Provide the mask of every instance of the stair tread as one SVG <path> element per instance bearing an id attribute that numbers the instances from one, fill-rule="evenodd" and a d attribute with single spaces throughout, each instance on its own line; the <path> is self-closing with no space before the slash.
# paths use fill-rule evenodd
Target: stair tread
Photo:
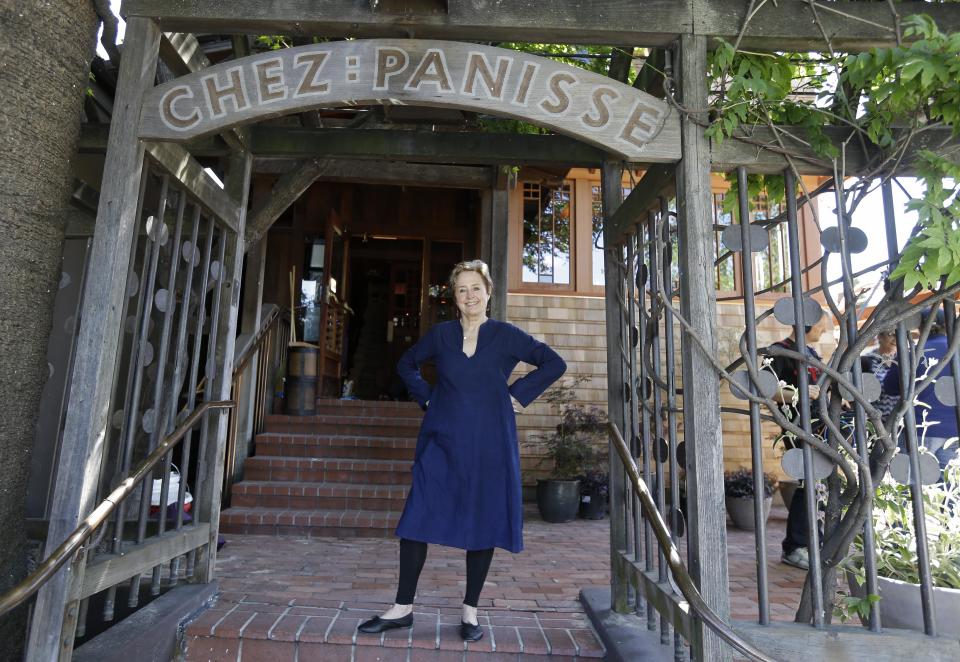
<path id="1" fill-rule="evenodd" d="M 344 489 L 348 492 L 354 492 L 368 490 L 395 492 L 401 494 L 406 492 L 410 487 L 402 485 L 375 485 L 356 483 L 322 482 L 314 483 L 299 481 L 244 480 L 243 480 L 233 484 L 233 488 L 246 490 L 256 488 L 270 487 L 278 489 L 286 488 L 291 489 L 299 488 L 312 490 L 323 489 Z"/>
<path id="2" fill-rule="evenodd" d="M 391 464 L 401 464 L 408 469 L 414 460 L 390 459 L 352 458 L 334 457 L 310 457 L 288 456 L 257 455 L 248 457 L 245 461 L 257 464 L 271 464 L 275 462 L 279 465 L 308 465 L 323 462 L 330 462 L 356 464 L 360 464 L 373 467 Z"/>
<path id="3" fill-rule="evenodd" d="M 407 417 L 400 417 L 392 415 L 374 416 L 358 414 L 328 414 L 324 413 L 300 416 L 290 415 L 270 414 L 265 417 L 266 423 L 275 422 L 294 422 L 303 424 L 328 422 L 333 423 L 356 423 L 409 425 L 419 425 L 423 421 L 423 416 Z"/>
<path id="4" fill-rule="evenodd" d="M 273 441 L 284 443 L 311 441 L 369 441 L 373 445 L 381 445 L 387 442 L 416 442 L 417 436 L 406 436 L 388 437 L 369 435 L 353 435 L 318 432 L 306 432 L 262 431 L 256 435 L 257 439 L 267 438 Z"/>

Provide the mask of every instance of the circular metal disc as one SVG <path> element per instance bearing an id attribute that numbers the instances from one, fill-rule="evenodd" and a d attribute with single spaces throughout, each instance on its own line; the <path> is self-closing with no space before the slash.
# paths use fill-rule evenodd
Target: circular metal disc
<path id="1" fill-rule="evenodd" d="M 928 452 L 919 452 L 918 457 L 920 480 L 921 485 L 929 485 L 937 483 L 941 476 L 941 469 L 938 459 L 932 454 Z M 907 453 L 898 452 L 890 462 L 890 472 L 895 481 L 903 485 L 909 485 L 911 481 L 911 474 L 910 459 Z"/>
<path id="2" fill-rule="evenodd" d="M 55 369 L 52 363 L 48 362 L 48 379 L 52 378 L 55 372 Z"/>
<path id="3" fill-rule="evenodd" d="M 210 265 L 210 278 L 213 280 L 218 280 L 220 276 L 221 267 L 219 261 L 213 261 Z"/>
<path id="4" fill-rule="evenodd" d="M 793 297 L 784 297 L 776 301 L 773 309 L 775 318 L 784 325 L 791 326 L 795 323 L 794 306 Z M 805 297 L 803 299 L 803 309 L 804 323 L 807 325 L 812 325 L 819 321 L 823 314 L 823 310 L 819 303 L 812 299 Z"/>
<path id="5" fill-rule="evenodd" d="M 638 327 L 634 325 L 631 329 L 631 342 L 633 347 L 637 347 L 639 340 L 639 331 Z"/>
<path id="6" fill-rule="evenodd" d="M 805 476 L 804 472 L 803 453 L 802 448 L 794 448 L 785 452 L 781 460 L 781 466 L 786 474 L 795 479 L 803 480 Z M 816 479 L 825 479 L 834 471 L 834 465 L 832 461 L 817 450 L 813 450 L 813 474 Z"/>
<path id="7" fill-rule="evenodd" d="M 648 273 L 648 269 L 646 263 L 640 263 L 637 269 L 636 276 L 636 282 L 637 288 L 642 290 L 647 282 Z"/>
<path id="8" fill-rule="evenodd" d="M 725 227 L 721 234 L 721 240 L 725 248 L 733 252 L 742 252 L 743 248 L 741 237 L 741 228 L 740 224 L 735 224 Z M 750 241 L 751 252 L 762 252 L 769 246 L 769 233 L 761 227 L 754 225 L 749 225 Z"/>
<path id="9" fill-rule="evenodd" d="M 653 442 L 654 448 L 654 456 L 658 462 L 665 463 L 669 458 L 669 449 L 667 441 L 661 437 Z"/>
<path id="10" fill-rule="evenodd" d="M 876 376 L 871 373 L 865 373 L 861 375 L 862 385 L 861 391 L 864 397 L 867 401 L 872 402 L 878 399 L 883 391 L 880 383 Z M 854 401 L 853 395 L 845 386 L 840 386 L 841 397 L 849 401 Z M 846 373 L 845 377 L 852 382 L 852 373 Z"/>
<path id="11" fill-rule="evenodd" d="M 934 392 L 937 399 L 944 405 L 954 407 L 957 403 L 954 377 L 950 376 L 939 376 L 934 383 Z"/>
<path id="12" fill-rule="evenodd" d="M 731 374 L 730 390 L 733 395 L 742 400 L 748 399 L 746 394 L 750 392 L 751 381 L 748 371 L 746 369 L 736 371 Z M 778 389 L 779 383 L 778 379 L 770 372 L 766 370 L 760 370 L 757 388 L 760 395 L 767 398 L 772 398 Z"/>
<path id="13" fill-rule="evenodd" d="M 65 271 L 61 273 L 61 278 L 59 284 L 58 289 L 62 290 L 70 285 L 72 281 L 72 278 L 68 272 Z"/>
<path id="14" fill-rule="evenodd" d="M 115 411 L 111 419 L 112 426 L 116 429 L 120 429 L 123 425 L 124 415 L 125 413 L 123 409 Z"/>
<path id="15" fill-rule="evenodd" d="M 168 291 L 165 289 L 160 289 L 155 292 L 154 301 L 155 305 L 158 311 L 162 312 L 166 312 L 167 308 L 168 298 Z"/>
<path id="16" fill-rule="evenodd" d="M 669 516 L 668 523 L 673 526 L 674 520 L 674 511 L 676 514 L 676 526 L 673 531 L 677 537 L 683 537 L 685 529 L 685 521 L 681 510 L 672 508 Z"/>
<path id="17" fill-rule="evenodd" d="M 141 422 L 144 431 L 148 433 L 152 434 L 154 430 L 155 420 L 155 412 L 153 409 L 149 409 L 144 412 Z"/>
<path id="18" fill-rule="evenodd" d="M 126 293 L 128 297 L 132 297 L 136 295 L 139 289 L 139 279 L 135 272 L 130 271 L 128 278 L 127 283 Z"/>
<path id="19" fill-rule="evenodd" d="M 149 366 L 153 362 L 154 354 L 154 350 L 152 345 L 150 342 L 146 342 L 142 348 L 141 357 L 141 366 Z"/>
<path id="20" fill-rule="evenodd" d="M 862 253 L 867 247 L 868 243 L 868 239 L 865 233 L 860 229 L 853 227 L 848 227 L 846 233 L 847 244 L 850 254 Z M 821 234 L 820 240 L 823 248 L 832 253 L 841 253 L 840 233 L 838 228 L 834 226 L 825 229 Z"/>
<path id="21" fill-rule="evenodd" d="M 685 441 L 680 441 L 677 445 L 676 451 L 677 461 L 678 465 L 682 468 L 686 466 L 686 456 Z"/>

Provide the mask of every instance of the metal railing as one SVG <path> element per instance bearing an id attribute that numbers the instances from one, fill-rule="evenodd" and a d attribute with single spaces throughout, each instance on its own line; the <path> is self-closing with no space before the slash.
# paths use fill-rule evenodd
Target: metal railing
<path id="1" fill-rule="evenodd" d="M 217 401 L 202 403 L 172 434 L 165 437 L 148 457 L 144 459 L 128 477 L 88 515 L 74 531 L 45 559 L 41 562 L 33 573 L 0 597 L 0 617 L 30 598 L 64 565 L 79 552 L 84 544 L 107 520 L 114 511 L 143 481 L 196 424 L 205 413 L 212 409 L 234 408 L 234 401 Z"/>
<path id="2" fill-rule="evenodd" d="M 238 449 L 238 437 L 243 436 L 239 443 L 247 443 L 263 430 L 265 417 L 270 411 L 274 395 L 274 384 L 277 370 L 286 364 L 288 326 L 290 322 L 289 311 L 274 306 L 264 318 L 256 335 L 251 338 L 245 349 L 234 362 L 230 397 L 243 405 L 230 410 L 225 461 L 223 492 L 224 506 L 229 503 L 230 491 L 234 478 Z M 241 400 L 244 393 L 244 385 L 252 379 L 252 384 L 247 397 Z"/>
<path id="3" fill-rule="evenodd" d="M 865 315 L 863 297 L 854 290 L 851 257 L 871 239 L 845 219 L 835 228 L 816 229 L 813 223 L 804 224 L 796 199 L 797 181 L 790 170 L 784 172 L 785 210 L 775 220 L 752 215 L 745 170 L 739 169 L 736 205 L 744 222 L 715 226 L 721 244 L 735 261 L 744 324 L 737 338 L 719 350 L 699 337 L 677 303 L 674 283 L 682 277 L 670 262 L 684 239 L 667 198 L 661 197 L 606 248 L 609 363 L 619 369 L 610 398 L 611 441 L 623 462 L 611 462 L 612 586 L 616 611 L 635 611 L 667 646 L 673 637 L 675 660 L 701 659 L 698 640 L 707 629 L 748 656 L 765 654 L 741 649 L 730 637 L 745 632 L 770 655 L 787 656 L 776 636 L 797 636 L 797 625 L 771 624 L 764 465 L 777 457 L 771 453 L 774 436 L 784 430 L 796 440 L 782 462 L 783 472 L 810 487 L 794 500 L 792 522 L 804 518 L 809 532 L 809 570 L 794 620 L 810 627 L 806 636 L 812 653 L 823 652 L 837 631 L 831 627 L 838 584 L 853 562 L 861 569 L 865 596 L 878 596 L 880 560 L 872 510 L 877 483 L 892 480 L 910 488 L 897 530 L 909 530 L 916 546 L 914 581 L 919 587 L 923 631 L 931 638 L 913 645 L 938 645 L 931 548 L 924 527 L 932 515 L 924 486 L 944 480 L 948 452 L 939 451 L 928 421 L 914 420 L 914 402 L 921 393 L 947 407 L 941 417 L 960 419 L 960 342 L 955 302 L 960 285 L 939 285 L 923 305 L 880 270 L 899 260 L 890 181 L 883 184 L 887 254 L 873 268 L 885 288 L 879 304 Z M 715 485 L 695 503 L 679 492 L 686 460 L 698 440 L 688 429 L 686 442 L 678 439 L 679 397 L 691 394 L 677 380 L 695 352 L 706 357 L 711 370 L 688 376 L 698 380 L 730 384 L 730 396 L 750 406 L 720 406 L 726 418 L 747 417 L 756 561 L 756 622 L 722 620 L 725 597 L 693 583 L 686 567 L 702 572 L 706 563 L 727 573 L 726 543 L 719 542 L 714 559 L 705 558 L 702 537 L 727 524 L 699 513 L 705 497 L 723 505 L 723 483 Z M 859 359 L 879 329 L 896 329 L 900 400 L 889 415 L 881 416 L 876 404 L 881 385 Z M 769 227 L 784 225 L 778 250 L 789 286 L 787 293 L 758 312 L 752 268 L 766 258 Z M 801 339 L 822 314 L 839 321 L 839 343 L 827 360 L 771 342 L 789 333 Z M 867 639 L 856 638 L 860 650 L 882 650 L 891 640 L 880 636 L 882 612 L 894 616 L 885 602 L 871 599 L 863 619 Z M 784 412 L 792 397 L 768 363 L 775 358 L 798 366 L 792 414 Z M 811 243 L 810 233 L 818 233 L 825 257 L 814 262 L 822 272 L 807 278 L 800 248 Z M 923 368 L 917 365 L 932 345 L 944 356 Z M 911 339 L 907 319 L 923 312 L 925 321 Z M 845 305 L 839 306 L 827 288 L 841 284 Z M 841 278 L 829 282 L 827 264 L 836 261 Z M 614 477 L 623 475 L 634 488 L 617 491 Z M 688 559 L 681 563 L 679 540 L 686 534 Z M 932 324 L 947 337 L 929 344 Z M 627 606 L 627 586 L 636 588 L 636 603 Z M 837 187 L 837 208 L 844 208 L 844 195 Z M 851 555 L 851 545 L 862 551 L 862 560 Z M 676 353 L 676 336 L 684 343 L 684 352 Z M 787 331 L 770 329 L 775 318 Z M 690 508 L 690 527 L 682 511 L 684 505 Z"/>
<path id="4" fill-rule="evenodd" d="M 630 451 L 615 423 L 608 423 L 609 437 L 618 453 L 632 485 L 634 495 L 638 500 L 644 516 L 650 524 L 678 588 L 695 614 L 713 631 L 725 641 L 752 660 L 763 662 L 776 662 L 775 658 L 769 657 L 737 633 L 718 616 L 703 599 L 681 559 L 681 552 L 674 542 L 651 492 L 632 457 Z"/>

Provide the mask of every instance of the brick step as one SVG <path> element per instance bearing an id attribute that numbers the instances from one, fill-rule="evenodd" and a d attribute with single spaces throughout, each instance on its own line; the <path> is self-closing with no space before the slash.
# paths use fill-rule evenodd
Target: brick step
<path id="1" fill-rule="evenodd" d="M 338 458 L 311 458 L 260 456 L 246 458 L 244 468 L 244 479 L 251 481 L 273 481 L 307 483 L 354 483 L 374 485 L 409 485 L 411 478 L 410 470 L 413 462 L 398 460 L 346 459 Z"/>
<path id="2" fill-rule="evenodd" d="M 310 602 L 319 606 L 296 606 L 221 602 L 196 617 L 184 630 L 185 660 L 189 662 L 216 660 L 239 660 L 242 643 L 242 662 L 348 662 L 353 661 L 412 662 L 517 662 L 602 659 L 606 652 L 583 613 L 552 614 L 544 612 L 480 610 L 479 619 L 485 635 L 480 641 L 467 644 L 459 637 L 459 607 L 441 609 L 417 606 L 412 628 L 392 630 L 382 635 L 365 635 L 355 632 L 359 623 L 384 610 L 388 605 L 352 603 L 347 608 L 341 601 L 314 600 Z M 651 659 L 667 659 L 653 653 Z"/>
<path id="3" fill-rule="evenodd" d="M 328 415 L 302 416 L 268 415 L 265 420 L 265 431 L 279 433 L 340 435 L 347 436 L 371 436 L 397 438 L 417 437 L 421 421 L 420 418 L 393 416 L 372 417 L 362 416 L 342 416 Z"/>
<path id="4" fill-rule="evenodd" d="M 244 481 L 233 484 L 231 505 L 235 507 L 251 508 L 256 507 L 295 510 L 344 510 L 400 512 L 404 505 L 409 487 L 401 485 L 383 485 L 377 486 L 343 483 L 308 484 L 291 482 Z"/>
<path id="5" fill-rule="evenodd" d="M 298 434 L 270 432 L 256 435 L 256 454 L 279 457 L 329 457 L 412 461 L 416 444 L 416 438 L 360 437 L 353 437 L 318 434 Z"/>
<path id="6" fill-rule="evenodd" d="M 318 398 L 316 402 L 317 415 L 358 416 L 389 417 L 422 418 L 423 413 L 418 404 L 414 402 L 406 402 L 359 400 L 344 400 L 324 398 Z"/>
<path id="7" fill-rule="evenodd" d="M 242 507 L 233 506 L 221 512 L 220 521 L 220 531 L 224 533 L 256 535 L 284 535 L 310 537 L 391 537 L 400 518 L 400 512 L 345 510 L 289 510 L 280 508 Z"/>

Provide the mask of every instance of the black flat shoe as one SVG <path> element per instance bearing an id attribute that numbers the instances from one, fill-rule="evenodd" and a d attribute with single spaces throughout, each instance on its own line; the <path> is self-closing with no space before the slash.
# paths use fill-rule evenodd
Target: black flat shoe
<path id="1" fill-rule="evenodd" d="M 357 629 L 359 632 L 372 634 L 379 633 L 392 629 L 405 628 L 411 627 L 413 623 L 413 617 L 412 613 L 398 619 L 385 619 L 377 616 L 360 624 Z"/>
<path id="2" fill-rule="evenodd" d="M 465 641 L 479 641 L 483 636 L 483 631 L 481 626 L 463 622 L 461 622 L 460 632 L 461 638 Z"/>

